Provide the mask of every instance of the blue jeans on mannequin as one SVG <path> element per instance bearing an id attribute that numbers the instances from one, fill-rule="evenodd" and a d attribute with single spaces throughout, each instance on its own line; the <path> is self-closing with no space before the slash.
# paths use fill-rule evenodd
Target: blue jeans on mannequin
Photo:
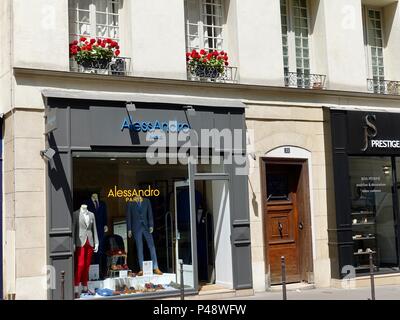
<path id="1" fill-rule="evenodd" d="M 145 239 L 150 252 L 151 257 L 153 264 L 153 269 L 158 269 L 158 265 L 156 252 L 153 237 L 151 233 L 143 226 L 141 226 L 143 227 L 133 231 L 133 234 L 136 244 L 137 251 L 140 269 L 141 270 L 143 270 L 143 263 L 144 259 L 143 248 L 143 236 Z"/>

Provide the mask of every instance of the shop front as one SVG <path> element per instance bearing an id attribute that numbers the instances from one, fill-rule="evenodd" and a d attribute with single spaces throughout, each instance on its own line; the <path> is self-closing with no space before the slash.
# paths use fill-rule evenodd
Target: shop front
<path id="1" fill-rule="evenodd" d="M 244 106 L 189 105 L 172 103 L 133 101 L 99 101 L 48 97 L 46 112 L 47 145 L 43 155 L 48 155 L 47 201 L 48 221 L 48 264 L 54 267 L 56 279 L 54 288 L 50 289 L 49 296 L 53 299 L 65 299 L 140 298 L 179 295 L 182 286 L 187 294 L 194 294 L 209 285 L 230 290 L 250 289 L 252 285 L 246 161 Z M 65 271 L 65 286 L 61 285 L 61 273 Z"/>
<path id="2" fill-rule="evenodd" d="M 336 213 L 336 229 L 331 228 L 330 232 L 335 235 L 330 239 L 331 252 L 337 252 L 337 267 L 332 270 L 335 278 L 339 279 L 345 276 L 361 276 L 369 273 L 371 264 L 375 273 L 380 274 L 399 273 L 400 239 L 399 213 L 400 203 L 400 128 L 398 124 L 400 120 L 400 113 L 370 112 L 331 110 L 331 117 Z"/>

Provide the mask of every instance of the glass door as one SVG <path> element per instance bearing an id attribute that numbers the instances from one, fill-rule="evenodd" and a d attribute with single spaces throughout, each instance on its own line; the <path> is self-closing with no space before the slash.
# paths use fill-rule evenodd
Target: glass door
<path id="1" fill-rule="evenodd" d="M 190 192 L 189 181 L 180 181 L 174 183 L 175 208 L 176 216 L 175 220 L 176 236 L 175 251 L 176 249 L 176 257 L 177 283 L 181 284 L 181 264 L 182 262 L 184 287 L 192 289 L 194 288 L 194 270 L 193 263 L 192 240 L 192 232 L 191 223 L 192 217 L 190 199 Z"/>

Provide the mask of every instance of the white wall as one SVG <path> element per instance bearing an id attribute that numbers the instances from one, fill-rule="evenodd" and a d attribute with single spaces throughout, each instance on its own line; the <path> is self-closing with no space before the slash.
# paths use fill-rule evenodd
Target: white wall
<path id="1" fill-rule="evenodd" d="M 400 63 L 399 59 L 400 45 L 400 10 L 397 2 L 386 6 L 383 8 L 384 18 L 384 25 L 385 47 L 384 53 L 385 75 L 386 80 L 400 80 Z"/>
<path id="2" fill-rule="evenodd" d="M 317 74 L 328 75 L 328 60 L 327 45 L 326 36 L 325 13 L 323 7 L 320 0 L 310 1 L 310 11 L 311 21 L 310 25 L 311 39 L 311 72 Z M 329 77 L 327 77 L 325 86 L 329 87 Z"/>
<path id="3" fill-rule="evenodd" d="M 69 70 L 69 46 L 68 23 L 68 0 L 31 0 L 28 2 L 25 0 L 13 0 L 13 8 L 14 28 L 13 32 L 14 42 L 14 67 L 23 67 L 47 69 L 60 70 Z"/>
<path id="4" fill-rule="evenodd" d="M 236 0 L 237 10 L 237 24 L 238 52 L 240 67 L 240 77 L 241 83 L 252 84 L 276 85 L 283 86 L 283 60 L 281 30 L 280 5 L 280 0 L 258 0 L 246 1 Z"/>
<path id="5" fill-rule="evenodd" d="M 2 44 L 2 50 L 0 50 L 0 113 L 4 113 L 7 109 L 8 110 L 11 104 L 11 78 L 12 76 L 11 69 L 11 7 L 10 0 L 2 0 L 0 3 L 0 37 Z"/>
<path id="6" fill-rule="evenodd" d="M 142 76 L 168 78 L 186 79 L 185 36 L 184 9 L 184 4 L 183 0 L 171 0 L 167 1 L 163 0 L 132 0 L 132 10 L 131 14 L 132 20 L 133 66 L 134 76 Z"/>
<path id="7" fill-rule="evenodd" d="M 361 0 L 320 0 L 320 5 L 319 14 L 323 14 L 325 18 L 325 30 L 326 48 L 328 65 L 329 89 L 340 90 L 360 91 L 365 92 L 367 89 L 367 84 L 366 62 L 364 45 Z"/>

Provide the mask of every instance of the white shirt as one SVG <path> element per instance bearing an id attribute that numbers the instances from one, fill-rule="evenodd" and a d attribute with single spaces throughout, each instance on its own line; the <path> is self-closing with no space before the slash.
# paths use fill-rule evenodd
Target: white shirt
<path id="1" fill-rule="evenodd" d="M 81 211 L 81 215 L 82 213 L 85 220 L 86 225 L 88 226 L 89 224 L 90 218 L 88 212 L 89 211 Z"/>

